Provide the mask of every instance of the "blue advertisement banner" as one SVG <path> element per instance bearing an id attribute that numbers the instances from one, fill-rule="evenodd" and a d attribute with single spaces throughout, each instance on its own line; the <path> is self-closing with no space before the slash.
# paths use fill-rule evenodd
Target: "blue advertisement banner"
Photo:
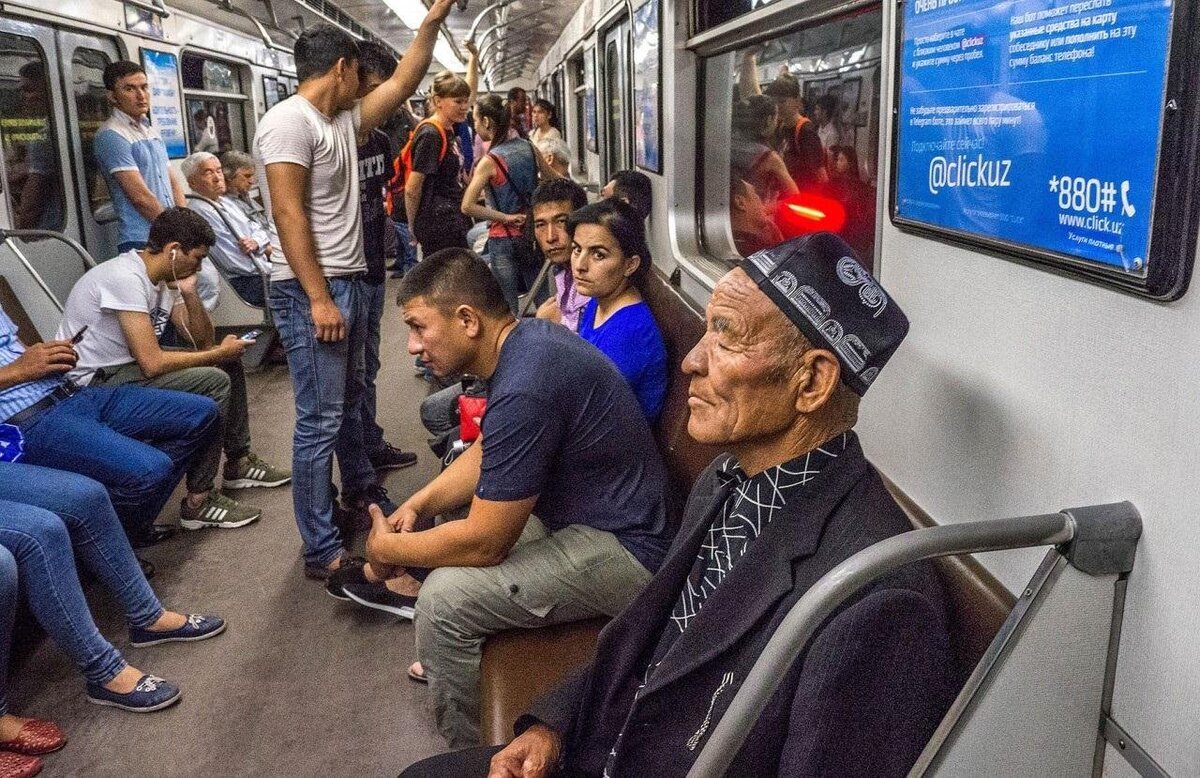
<path id="1" fill-rule="evenodd" d="M 895 213 L 898 218 L 1050 252 L 1145 278 L 1147 273 L 1172 12 L 1172 2 L 1137 0 L 913 0 L 905 2 L 898 121 Z"/>
<path id="2" fill-rule="evenodd" d="M 174 159 L 187 157 L 187 143 L 184 132 L 179 86 L 178 62 L 175 54 L 142 49 L 141 54 L 150 89 L 150 120 L 164 142 L 169 158 Z"/>

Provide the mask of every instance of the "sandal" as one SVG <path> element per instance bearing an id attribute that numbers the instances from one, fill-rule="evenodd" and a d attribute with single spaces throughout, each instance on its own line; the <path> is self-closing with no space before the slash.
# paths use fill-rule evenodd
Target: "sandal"
<path id="1" fill-rule="evenodd" d="M 41 771 L 43 764 L 41 759 L 37 757 L 24 755 L 11 752 L 0 752 L 0 778 L 31 778 Z"/>
<path id="2" fill-rule="evenodd" d="M 0 751 L 6 751 L 29 756 L 37 756 L 51 753 L 64 747 L 67 741 L 66 737 L 60 728 L 52 722 L 43 720 L 30 719 L 21 728 L 16 738 L 8 741 L 0 742 Z"/>
<path id="3" fill-rule="evenodd" d="M 407 672 L 408 677 L 414 681 L 423 684 L 427 684 L 428 680 L 423 667 L 419 661 L 418 661 L 411 664 L 408 669 Z"/>

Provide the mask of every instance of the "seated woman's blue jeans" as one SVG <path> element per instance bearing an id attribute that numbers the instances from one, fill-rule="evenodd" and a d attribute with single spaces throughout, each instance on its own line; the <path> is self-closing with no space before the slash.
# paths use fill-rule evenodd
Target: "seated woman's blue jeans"
<path id="1" fill-rule="evenodd" d="M 84 476 L 20 463 L 0 463 L 0 545 L 15 558 L 31 610 L 47 633 L 93 683 L 107 683 L 127 666 L 121 654 L 101 635 L 92 618 L 75 567 L 76 554 L 117 600 L 131 626 L 146 627 L 158 620 L 165 611 L 143 575 L 103 485 Z"/>
<path id="2" fill-rule="evenodd" d="M 0 546 L 0 716 L 7 714 L 6 686 L 12 631 L 18 593 L 18 572 L 15 560 L 8 550 Z"/>

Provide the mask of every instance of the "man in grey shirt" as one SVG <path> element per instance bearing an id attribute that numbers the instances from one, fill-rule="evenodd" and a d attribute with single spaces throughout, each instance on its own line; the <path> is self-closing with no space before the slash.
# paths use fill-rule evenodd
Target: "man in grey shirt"
<path id="1" fill-rule="evenodd" d="M 294 53 L 300 85 L 296 94 L 272 108 L 259 123 L 254 143 L 259 184 L 270 216 L 271 243 L 282 249 L 288 263 L 273 265 L 269 304 L 288 357 L 296 398 L 296 426 L 293 439 L 294 509 L 304 545 L 305 575 L 324 580 L 342 564 L 345 553 L 333 520 L 332 457 L 336 449 L 347 504 L 362 511 L 372 502 L 393 509 L 385 491 L 375 483 L 375 472 L 365 452 L 352 442 L 362 440 L 358 401 L 363 389 L 367 310 L 362 288 L 366 266 L 362 243 L 357 156 L 357 134 L 381 126 L 415 91 L 430 62 L 439 27 L 449 12 L 454 0 L 436 0 L 394 75 L 358 102 L 358 48 L 351 36 L 327 24 L 310 28 L 295 42 Z"/>

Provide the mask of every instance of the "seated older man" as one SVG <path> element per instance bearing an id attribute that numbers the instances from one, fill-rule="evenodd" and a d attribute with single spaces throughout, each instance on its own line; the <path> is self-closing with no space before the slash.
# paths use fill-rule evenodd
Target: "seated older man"
<path id="1" fill-rule="evenodd" d="M 189 199 L 189 207 L 205 219 L 212 228 L 216 239 L 209 252 L 209 257 L 243 300 L 255 306 L 265 306 L 264 276 L 270 273 L 273 250 L 268 232 L 251 219 L 227 192 L 220 159 L 208 152 L 197 152 L 185 159 L 180 168 L 193 192 L 205 200 Z"/>
<path id="2" fill-rule="evenodd" d="M 248 217 L 264 229 L 268 228 L 269 220 L 263 205 L 250 194 L 256 183 L 254 159 L 247 153 L 235 150 L 230 150 L 221 155 L 222 169 L 226 186 L 226 192 Z"/>
<path id="3" fill-rule="evenodd" d="M 409 330 L 409 352 L 421 355 L 437 375 L 468 373 L 490 381 L 488 404 L 482 420 L 482 439 L 386 519 L 372 504 L 373 529 L 367 544 L 366 578 L 390 578 L 396 565 L 435 568 L 408 604 L 410 618 L 415 606 L 418 655 L 429 680 L 438 727 L 453 747 L 479 744 L 479 667 L 482 644 L 487 635 L 515 627 L 535 627 L 618 613 L 640 592 L 658 568 L 672 536 L 665 503 L 666 474 L 650 430 L 626 381 L 602 353 L 564 328 L 538 319 L 515 320 L 495 279 L 481 259 L 464 249 L 445 249 L 426 258 L 404 277 L 400 296 Z M 438 514 L 469 505 L 468 517 L 423 531 L 409 531 Z M 345 584 L 343 592 L 362 603 L 390 593 L 362 582 Z"/>
<path id="4" fill-rule="evenodd" d="M 911 527 L 864 456 L 854 431 L 859 402 L 907 331 L 906 317 L 836 236 L 820 233 L 757 253 L 718 282 L 707 309 L 707 333 L 682 363 L 691 376 L 688 432 L 699 441 L 728 448 L 697 480 L 680 531 L 655 579 L 601 635 L 592 665 L 541 700 L 515 724 L 518 737 L 504 749 L 471 749 L 414 764 L 403 776 L 488 775 L 512 778 L 555 774 L 685 776 L 781 620 L 809 587 L 848 556 Z M 905 775 L 948 707 L 952 690 L 947 605 L 934 569 L 920 563 L 869 584 L 825 623 L 793 666 L 777 668 L 783 678 L 729 769 L 729 775 Z"/>

